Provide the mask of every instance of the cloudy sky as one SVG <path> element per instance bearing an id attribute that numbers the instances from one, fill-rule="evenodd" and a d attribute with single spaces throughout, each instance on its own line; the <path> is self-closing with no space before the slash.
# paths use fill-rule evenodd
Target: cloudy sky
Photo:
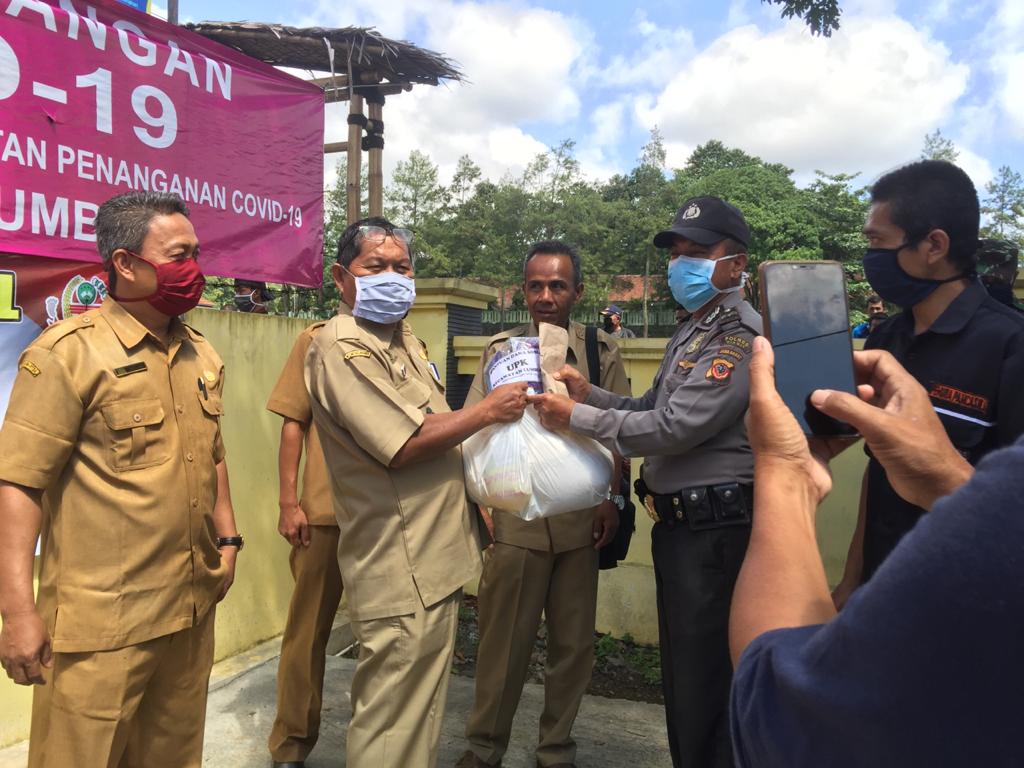
<path id="1" fill-rule="evenodd" d="M 179 0 L 182 20 L 259 20 L 302 26 L 373 26 L 388 37 L 405 39 L 455 58 L 470 82 L 436 88 L 419 87 L 386 103 L 386 171 L 415 148 L 428 153 L 448 179 L 460 154 L 467 153 L 493 178 L 520 171 L 533 156 L 564 138 L 574 138 L 584 171 L 594 179 L 633 168 L 652 127 L 659 126 L 665 138 L 670 166 L 680 166 L 696 145 L 713 138 L 795 169 L 801 183 L 819 169 L 832 173 L 861 171 L 863 181 L 919 155 L 924 136 L 938 128 L 959 147 L 961 163 L 980 187 L 1004 164 L 1024 172 L 1024 3 L 1020 0 L 842 0 L 842 28 L 829 39 L 813 37 L 799 21 L 782 22 L 777 9 L 754 0 L 638 0 L 630 3 L 605 0 L 543 0 L 512 2 L 433 0 Z M 345 107 L 328 107 L 327 140 L 344 139 Z"/>

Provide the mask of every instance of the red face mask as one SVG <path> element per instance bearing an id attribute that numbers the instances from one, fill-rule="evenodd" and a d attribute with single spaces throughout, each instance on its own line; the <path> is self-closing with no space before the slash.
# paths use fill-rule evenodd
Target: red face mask
<path id="1" fill-rule="evenodd" d="M 161 313 L 170 316 L 177 316 L 188 312 L 198 304 L 205 286 L 205 278 L 195 258 L 182 259 L 160 264 L 156 264 L 132 252 L 127 251 L 133 256 L 151 265 L 156 272 L 157 286 L 155 292 L 149 296 L 136 299 L 116 299 L 121 302 L 138 301 L 146 301 Z"/>

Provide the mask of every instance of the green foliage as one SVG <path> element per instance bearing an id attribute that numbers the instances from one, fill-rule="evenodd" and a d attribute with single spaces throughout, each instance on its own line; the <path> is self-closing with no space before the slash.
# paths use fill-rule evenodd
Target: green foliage
<path id="1" fill-rule="evenodd" d="M 799 18 L 803 20 L 813 34 L 828 37 L 839 28 L 839 23 L 841 11 L 837 0 L 762 0 L 762 2 L 782 6 L 781 14 L 783 18 Z"/>
<path id="2" fill-rule="evenodd" d="M 985 186 L 986 195 L 983 201 L 982 212 L 988 216 L 989 222 L 982 230 L 982 237 L 1015 240 L 1020 240 L 1024 235 L 1024 177 L 1007 166 L 1001 166 L 998 171 L 996 177 Z"/>
<path id="3" fill-rule="evenodd" d="M 921 159 L 928 160 L 945 160 L 954 164 L 959 156 L 959 152 L 952 141 L 943 136 L 940 129 L 936 129 L 933 133 L 926 135 L 921 155 Z"/>
<path id="4" fill-rule="evenodd" d="M 498 309 L 522 308 L 521 286 L 524 255 L 540 239 L 562 239 L 577 247 L 582 255 L 585 291 L 575 314 L 594 318 L 614 289 L 627 288 L 623 274 L 646 286 L 646 297 L 624 303 L 631 309 L 662 309 L 674 306 L 666 282 L 667 253 L 652 246 L 653 235 L 666 227 L 687 197 L 716 194 L 741 208 L 751 228 L 749 298 L 757 306 L 757 265 L 774 259 L 831 259 L 844 264 L 852 319 L 860 318 L 870 287 L 864 279 L 861 260 L 866 244 L 861 232 L 869 205 L 866 191 L 858 185 L 858 174 L 818 174 L 804 189 L 794 183 L 792 170 L 712 139 L 696 148 L 682 168 L 668 169 L 662 134 L 655 127 L 633 170 L 596 183 L 583 179 L 572 140 L 565 140 L 534 157 L 520 176 L 507 175 L 497 181 L 486 178 L 468 155 L 460 157 L 450 186 L 439 185 L 437 168 L 426 154 L 416 151 L 398 164 L 385 198 L 385 209 L 396 223 L 414 227 L 417 276 L 469 277 L 502 288 Z M 327 317 L 339 300 L 330 275 L 338 238 L 346 226 L 344 170 L 326 197 L 325 246 L 325 285 L 318 291 L 299 290 L 275 299 L 275 309 Z M 1024 180 L 1006 166 L 986 189 L 985 207 L 991 235 L 1015 238 L 1024 234 Z M 233 292 L 214 283 L 208 291 L 230 303 Z M 937 132 L 926 139 L 937 153 L 945 139 Z M 630 325 L 640 335 L 645 331 L 639 322 Z"/>

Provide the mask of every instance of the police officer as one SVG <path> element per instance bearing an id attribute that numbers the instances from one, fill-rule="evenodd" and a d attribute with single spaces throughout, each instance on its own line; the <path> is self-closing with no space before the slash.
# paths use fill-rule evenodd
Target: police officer
<path id="1" fill-rule="evenodd" d="M 304 381 L 305 358 L 313 339 L 326 322 L 310 324 L 297 338 L 267 403 L 267 409 L 283 417 L 279 448 L 279 533 L 291 544 L 290 565 L 295 584 L 283 635 L 277 680 L 277 715 L 268 741 L 274 765 L 283 768 L 301 767 L 318 740 L 326 649 L 343 588 L 337 557 L 339 531 L 333 508 L 329 480 Z M 302 496 L 298 497 L 298 470 L 304 447 L 306 456 L 302 480 Z"/>
<path id="2" fill-rule="evenodd" d="M 965 171 L 946 161 L 926 160 L 907 165 L 881 177 L 871 189 L 871 205 L 864 230 L 870 244 L 864 258 L 865 277 L 886 302 L 904 309 L 872 332 L 864 348 L 888 350 L 926 388 L 952 443 L 973 464 L 994 449 L 1012 444 L 1024 429 L 1024 315 L 991 297 L 977 278 L 979 203 L 974 185 Z M 879 461 L 871 456 L 863 480 L 858 522 L 849 550 L 844 575 L 833 596 L 840 608 L 856 588 L 869 579 L 902 538 L 916 523 L 925 510 L 898 496 Z"/>
<path id="3" fill-rule="evenodd" d="M 221 432 L 223 364 L 209 343 L 177 317 L 197 304 L 205 282 L 197 261 L 198 241 L 181 198 L 171 194 L 131 192 L 108 200 L 98 210 L 95 227 L 98 249 L 109 274 L 110 293 L 101 307 L 52 325 L 22 355 L 0 441 L 0 661 L 15 683 L 40 685 L 34 698 L 29 755 L 31 768 L 136 765 L 198 768 L 201 764 L 207 690 L 214 649 L 214 607 L 232 584 L 237 551 L 243 546 L 233 518 Z M 33 604 L 33 548 L 42 528 L 39 600 Z"/>
<path id="4" fill-rule="evenodd" d="M 313 415 L 326 460 L 340 532 L 339 560 L 355 636 L 361 647 L 351 692 L 353 714 L 347 733 L 347 767 L 352 768 L 394 766 L 429 768 L 435 765 L 455 639 L 462 586 L 479 574 L 481 562 L 475 516 L 471 517 L 465 491 L 460 442 L 483 427 L 520 418 L 525 407 L 525 384 L 510 384 L 497 388 L 477 404 L 454 413 L 449 411 L 440 382 L 433 376 L 424 347 L 404 319 L 416 296 L 409 247 L 412 234 L 379 217 L 354 222 L 342 235 L 332 273 L 342 297 L 338 314 L 321 329 L 310 346 L 304 371 Z"/>
<path id="5" fill-rule="evenodd" d="M 592 673 L 598 578 L 598 551 L 612 540 L 618 526 L 618 511 L 626 503 L 617 486 L 608 501 L 596 507 L 527 522 L 503 510 L 493 510 L 494 546 L 485 563 L 478 594 L 480 639 L 476 675 L 476 696 L 466 731 L 470 748 L 457 763 L 460 768 L 499 764 L 508 746 L 515 712 L 522 692 L 543 611 L 549 638 L 545 680 L 545 705 L 541 718 L 537 762 L 539 766 L 572 765 L 577 749 L 570 732 Z M 557 240 L 535 243 L 525 258 L 523 292 L 533 322 L 493 336 L 487 343 L 465 405 L 472 405 L 485 397 L 485 367 L 502 343 L 511 337 L 539 335 L 538 327 L 542 321 L 568 329 L 567 363 L 589 379 L 585 327 L 570 320 L 570 312 L 583 293 L 580 257 L 573 247 Z M 595 332 L 600 364 L 599 380 L 604 388 L 619 395 L 629 395 L 629 382 L 616 346 L 603 331 Z M 617 458 L 613 477 L 619 478 L 621 459 Z"/>
<path id="6" fill-rule="evenodd" d="M 603 309 L 599 314 L 602 317 L 604 330 L 611 338 L 635 338 L 636 334 L 631 330 L 625 327 L 621 323 L 621 310 L 616 304 L 611 304 Z"/>
<path id="7" fill-rule="evenodd" d="M 673 296 L 691 315 L 674 333 L 651 389 L 639 398 L 620 397 L 593 386 L 568 367 L 560 373 L 573 399 L 549 394 L 532 397 L 546 427 L 570 429 L 595 438 L 623 456 L 646 456 L 637 491 L 655 522 L 652 534 L 652 551 L 656 577 L 662 676 L 670 750 L 675 767 L 732 765 L 726 709 L 731 675 L 727 633 L 730 598 L 751 530 L 753 464 L 743 420 L 748 401 L 748 368 L 753 339 L 761 330 L 760 317 L 741 297 L 750 233 L 741 211 L 717 197 L 693 197 L 680 208 L 670 228 L 655 235 L 655 246 L 671 249 L 667 280 Z"/>

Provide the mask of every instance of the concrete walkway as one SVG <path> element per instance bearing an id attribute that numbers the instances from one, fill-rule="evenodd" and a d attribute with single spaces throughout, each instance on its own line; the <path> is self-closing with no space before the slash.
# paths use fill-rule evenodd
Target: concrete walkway
<path id="1" fill-rule="evenodd" d="M 271 764 L 265 743 L 275 715 L 275 681 L 279 639 L 216 664 L 211 680 L 205 742 L 204 765 L 213 768 L 265 768 Z M 579 747 L 577 763 L 580 768 L 670 768 L 662 706 L 589 696 L 585 698 L 573 732 Z M 351 715 L 349 693 L 355 661 L 329 656 L 325 684 L 323 721 L 319 743 L 306 763 L 309 768 L 340 768 L 345 765 L 345 730 Z M 463 729 L 473 700 L 473 679 L 452 676 L 441 741 L 439 768 L 451 768 L 464 749 Z M 514 726 L 511 745 L 503 764 L 507 768 L 534 768 L 533 750 L 539 717 L 543 704 L 543 687 L 531 684 L 526 686 Z M 0 751 L 0 768 L 23 768 L 26 764 L 27 742 Z"/>

